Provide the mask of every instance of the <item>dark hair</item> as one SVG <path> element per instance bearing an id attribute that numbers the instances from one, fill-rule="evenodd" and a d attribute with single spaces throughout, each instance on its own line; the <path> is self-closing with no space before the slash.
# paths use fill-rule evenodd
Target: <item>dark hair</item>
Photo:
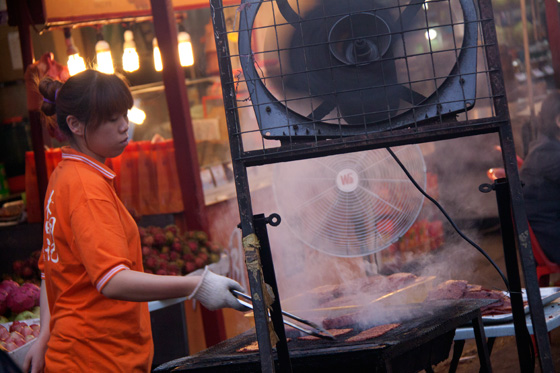
<path id="1" fill-rule="evenodd" d="M 540 123 L 539 126 L 541 132 L 549 137 L 553 138 L 557 138 L 560 134 L 560 129 L 556 121 L 560 113 L 560 91 L 554 91 L 548 95 L 542 103 L 541 110 L 539 114 L 539 119 Z"/>
<path id="2" fill-rule="evenodd" d="M 48 116 L 56 115 L 57 125 L 64 134 L 71 138 L 72 134 L 65 120 L 70 115 L 76 117 L 79 121 L 83 122 L 88 130 L 93 130 L 116 114 L 124 113 L 133 106 L 133 99 L 127 83 L 119 76 L 106 74 L 93 70 L 86 70 L 69 78 L 65 83 L 49 78 L 43 78 L 39 84 L 39 90 L 45 99 L 40 109 Z"/>

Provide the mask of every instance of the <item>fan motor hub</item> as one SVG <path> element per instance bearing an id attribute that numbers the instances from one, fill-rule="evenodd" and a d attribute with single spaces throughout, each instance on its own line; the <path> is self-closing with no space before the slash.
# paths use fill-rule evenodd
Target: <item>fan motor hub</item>
<path id="1" fill-rule="evenodd" d="M 391 43 L 390 29 L 387 23 L 383 19 L 372 13 L 366 12 L 353 14 L 342 17 L 333 25 L 329 33 L 329 48 L 333 56 L 342 63 L 348 65 L 366 65 L 382 58 L 389 48 Z"/>
<path id="2" fill-rule="evenodd" d="M 359 184 L 359 178 L 358 174 L 355 170 L 347 168 L 342 170 L 338 172 L 336 179 L 336 183 L 337 187 L 340 191 L 348 193 L 352 192 L 356 190 Z"/>

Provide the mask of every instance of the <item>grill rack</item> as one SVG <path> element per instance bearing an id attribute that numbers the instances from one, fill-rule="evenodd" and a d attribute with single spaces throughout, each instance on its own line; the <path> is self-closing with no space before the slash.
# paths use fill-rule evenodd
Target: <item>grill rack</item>
<path id="1" fill-rule="evenodd" d="M 364 327 L 357 328 L 333 341 L 327 340 L 304 341 L 297 338 L 303 335 L 293 329 L 287 333 L 293 372 L 308 372 L 312 369 L 323 372 L 338 372 L 342 371 L 361 372 L 416 372 L 437 364 L 447 359 L 453 340 L 455 328 L 470 322 L 481 323 L 479 309 L 495 300 L 480 300 L 439 301 L 419 306 L 412 315 L 409 309 L 403 310 L 397 307 L 392 314 L 395 318 L 386 322 L 401 320 L 403 324 L 379 337 L 367 341 L 350 343 L 345 340 L 359 333 Z M 235 373 L 262 372 L 259 360 L 259 352 L 238 352 L 238 350 L 254 342 L 257 336 L 253 328 L 235 337 L 222 342 L 194 355 L 172 361 L 157 367 L 154 372 L 190 372 Z M 280 360 L 274 350 L 275 367 L 282 371 Z M 409 315 L 405 321 L 401 319 L 404 310 Z M 481 360 L 481 367 L 486 363 Z"/>

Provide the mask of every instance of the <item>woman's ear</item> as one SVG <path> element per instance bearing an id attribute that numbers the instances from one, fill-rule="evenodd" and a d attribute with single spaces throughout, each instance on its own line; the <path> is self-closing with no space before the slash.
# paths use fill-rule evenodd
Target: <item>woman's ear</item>
<path id="1" fill-rule="evenodd" d="M 75 116 L 70 115 L 66 117 L 66 122 L 70 130 L 74 135 L 83 136 L 84 134 L 85 127 L 83 123 L 76 118 Z"/>

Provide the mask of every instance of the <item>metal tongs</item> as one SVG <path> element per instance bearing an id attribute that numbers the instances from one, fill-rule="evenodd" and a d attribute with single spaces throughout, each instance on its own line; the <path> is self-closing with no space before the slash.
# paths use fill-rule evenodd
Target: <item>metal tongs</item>
<path id="1" fill-rule="evenodd" d="M 310 321 L 297 316 L 290 313 L 282 310 L 282 314 L 301 323 L 311 327 L 312 329 L 306 329 L 286 320 L 283 317 L 283 323 L 296 329 L 304 333 L 317 337 L 325 339 L 334 340 L 335 338 L 332 334 L 322 327 Z M 248 295 L 236 290 L 232 290 L 232 293 L 237 296 L 243 298 L 252 302 L 252 298 Z M 251 303 L 248 303 L 238 298 L 238 302 L 249 309 L 253 310 L 253 307 Z"/>

